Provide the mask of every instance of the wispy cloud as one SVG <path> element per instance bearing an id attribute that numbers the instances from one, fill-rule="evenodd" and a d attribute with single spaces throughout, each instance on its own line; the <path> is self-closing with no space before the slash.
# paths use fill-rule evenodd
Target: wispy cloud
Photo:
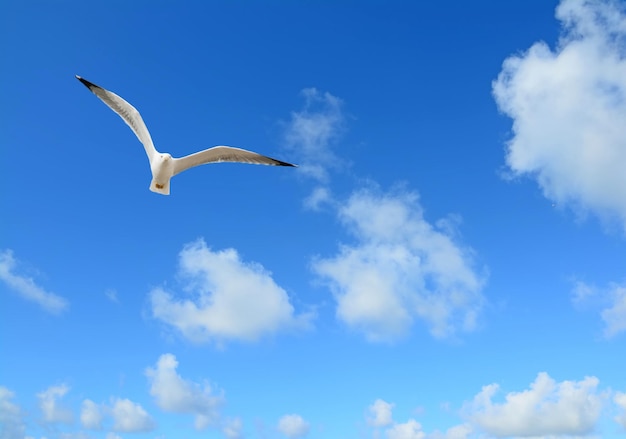
<path id="1" fill-rule="evenodd" d="M 582 211 L 590 210 L 602 216 L 617 215 L 626 227 L 626 117 L 626 18 L 623 5 L 618 2 L 563 0 L 555 13 L 562 24 L 562 34 L 557 48 L 552 50 L 543 42 L 535 43 L 527 52 L 506 58 L 501 72 L 493 85 L 493 94 L 501 111 L 513 119 L 513 137 L 507 145 L 506 163 L 515 176 L 526 174 L 536 179 L 546 197 L 560 204 L 571 204 Z"/>
<path id="2" fill-rule="evenodd" d="M 231 419 L 228 419 L 223 422 L 222 433 L 229 439 L 240 439 L 244 437 L 243 432 L 243 421 L 239 418 L 235 418 Z"/>
<path id="3" fill-rule="evenodd" d="M 11 439 L 24 438 L 26 429 L 24 421 L 24 414 L 20 407 L 15 403 L 13 401 L 15 394 L 5 387 L 0 386 L 0 438 L 5 439 Z"/>
<path id="4" fill-rule="evenodd" d="M 334 143 L 342 132 L 344 121 L 344 116 L 342 112 L 342 101 L 328 92 L 322 93 L 314 88 L 308 88 L 301 91 L 305 101 L 304 107 L 299 111 L 291 112 L 291 118 L 286 127 L 285 134 L 285 144 L 295 155 L 296 159 L 300 161 L 300 172 L 320 182 L 326 183 L 329 177 L 329 169 L 335 167 L 338 160 L 332 149 Z"/>
<path id="5" fill-rule="evenodd" d="M 171 354 L 160 355 L 155 367 L 150 367 L 145 371 L 150 383 L 150 393 L 154 398 L 157 405 L 163 410 L 167 412 L 190 414 L 195 416 L 195 428 L 201 430 L 218 422 L 220 418 L 219 410 L 224 401 L 223 395 L 216 395 L 208 383 L 199 384 L 182 378 L 177 372 L 178 363 L 175 356 Z"/>
<path id="6" fill-rule="evenodd" d="M 470 422 L 477 426 L 488 434 L 499 438 L 508 437 L 584 436 L 590 434 L 595 428 L 600 416 L 606 396 L 598 391 L 599 380 L 594 377 L 587 377 L 580 381 L 563 381 L 558 383 L 546 373 L 540 373 L 527 391 L 508 393 L 502 403 L 493 402 L 493 399 L 500 389 L 496 383 L 485 386 L 464 408 L 464 412 Z"/>
<path id="7" fill-rule="evenodd" d="M 337 255 L 329 258 L 317 258 L 313 264 L 313 271 L 328 283 L 337 301 L 337 317 L 349 326 L 364 333 L 370 341 L 389 341 L 405 335 L 416 318 L 425 321 L 434 337 L 448 337 L 460 330 L 473 330 L 484 300 L 481 293 L 483 282 L 482 276 L 474 270 L 472 251 L 458 244 L 445 228 L 437 228 L 425 220 L 416 194 L 401 190 L 384 194 L 375 188 L 356 191 L 338 210 L 339 219 L 356 239 L 355 243 L 341 246 Z"/>
<path id="8" fill-rule="evenodd" d="M 65 384 L 54 386 L 52 386 L 44 391 L 37 394 L 39 405 L 42 415 L 42 421 L 45 423 L 64 423 L 69 424 L 73 422 L 73 414 L 70 409 L 67 408 L 60 405 L 58 400 L 64 397 L 69 392 L 70 388 Z"/>
<path id="9" fill-rule="evenodd" d="M 180 331 L 182 335 L 197 342 L 213 340 L 218 342 L 231 339 L 254 340 L 266 334 L 276 333 L 280 330 L 309 327 L 311 314 L 296 315 L 285 290 L 275 283 L 270 272 L 257 263 L 242 261 L 235 249 L 212 251 L 201 239 L 185 246 L 180 255 L 180 274 L 188 283 L 187 289 L 193 292 L 195 297 L 188 299 L 179 299 L 161 288 L 154 289 L 149 295 L 153 316 Z"/>
<path id="10" fill-rule="evenodd" d="M 286 437 L 290 439 L 297 439 L 305 437 L 309 433 L 310 427 L 309 423 L 304 420 L 300 415 L 294 414 L 289 414 L 281 417 L 278 422 L 278 431 Z"/>
<path id="11" fill-rule="evenodd" d="M 112 302 L 117 304 L 119 301 L 117 294 L 117 291 L 114 289 L 108 288 L 110 289 L 106 289 L 104 293 L 107 298 L 108 299 Z"/>
<path id="12" fill-rule="evenodd" d="M 571 293 L 573 304 L 579 307 L 586 307 L 590 304 L 594 307 L 601 307 L 600 316 L 604 324 L 604 337 L 611 338 L 626 331 L 626 284 L 610 283 L 608 287 L 604 288 L 599 288 L 581 281 L 577 281 L 574 286 Z"/>
<path id="13" fill-rule="evenodd" d="M 614 403 L 619 407 L 620 413 L 613 419 L 618 423 L 626 430 L 626 393 L 616 392 L 613 399 Z"/>
<path id="14" fill-rule="evenodd" d="M 13 251 L 9 249 L 0 251 L 0 279 L 25 299 L 37 303 L 45 310 L 53 314 L 59 314 L 66 310 L 69 306 L 67 300 L 53 293 L 47 291 L 35 283 L 34 279 L 16 273 L 17 262 L 13 255 Z"/>

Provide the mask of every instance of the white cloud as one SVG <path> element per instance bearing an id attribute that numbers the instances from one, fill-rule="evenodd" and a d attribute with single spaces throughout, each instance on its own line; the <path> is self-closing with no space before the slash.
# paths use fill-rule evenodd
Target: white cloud
<path id="1" fill-rule="evenodd" d="M 626 431 L 626 393 L 616 392 L 613 399 L 614 403 L 621 409 L 621 413 L 614 418 L 616 422 L 618 422 Z"/>
<path id="2" fill-rule="evenodd" d="M 111 408 L 111 415 L 113 419 L 113 430 L 117 432 L 145 432 L 153 430 L 155 425 L 154 421 L 141 405 L 133 402 L 128 399 L 118 399 L 120 398 L 114 400 Z"/>
<path id="3" fill-rule="evenodd" d="M 368 410 L 370 415 L 367 420 L 369 425 L 376 427 L 385 427 L 393 423 L 392 414 L 393 404 L 387 402 L 381 399 L 377 399 L 373 404 L 368 407 Z"/>
<path id="4" fill-rule="evenodd" d="M 49 312 L 53 314 L 59 314 L 66 310 L 69 305 L 67 300 L 53 293 L 46 291 L 34 282 L 32 278 L 20 275 L 15 273 L 17 262 L 14 257 L 12 250 L 8 249 L 0 251 L 0 280 L 4 281 L 7 285 L 25 299 L 36 303 Z"/>
<path id="5" fill-rule="evenodd" d="M 451 336 L 459 329 L 472 331 L 483 302 L 481 291 L 483 280 L 472 268 L 472 252 L 456 243 L 448 230 L 450 223 L 440 230 L 425 220 L 416 194 L 402 191 L 394 193 L 380 193 L 374 190 L 365 189 L 355 192 L 339 209 L 338 214 L 345 227 L 358 239 L 356 244 L 342 246 L 336 256 L 327 259 L 319 258 L 313 262 L 313 271 L 327 281 L 336 298 L 338 318 L 351 327 L 363 332 L 368 339 L 374 341 L 392 340 L 405 335 L 416 317 L 425 322 L 435 337 Z"/>
<path id="6" fill-rule="evenodd" d="M 321 182 L 327 181 L 329 168 L 333 167 L 337 159 L 331 148 L 332 144 L 341 132 L 344 120 L 341 109 L 342 101 L 329 93 L 322 93 L 314 88 L 307 88 L 302 91 L 305 101 L 305 107 L 300 112 L 292 112 L 291 119 L 286 128 L 285 137 L 285 142 L 288 148 L 293 151 L 299 161 L 299 171 Z"/>
<path id="7" fill-rule="evenodd" d="M 188 283 L 188 290 L 192 291 L 195 297 L 188 299 L 177 299 L 160 287 L 150 292 L 150 299 L 153 316 L 176 328 L 186 337 L 194 341 L 215 340 L 219 342 L 226 339 L 254 340 L 265 334 L 271 334 L 283 329 L 303 328 L 309 325 L 310 315 L 294 316 L 294 309 L 285 290 L 275 283 L 270 273 L 257 263 L 242 261 L 235 249 L 214 251 L 207 247 L 203 240 L 198 240 L 185 246 L 180 255 L 180 273 Z"/>
<path id="8" fill-rule="evenodd" d="M 278 431 L 288 438 L 291 439 L 296 439 L 304 437 L 309 433 L 310 427 L 309 423 L 304 420 L 300 415 L 294 414 L 284 415 L 278 422 Z"/>
<path id="9" fill-rule="evenodd" d="M 589 303 L 602 304 L 603 308 L 600 312 L 600 316 L 604 324 L 604 337 L 610 338 L 626 331 L 626 284 L 610 283 L 608 287 L 603 289 L 586 283 L 581 281 L 577 281 L 572 290 L 572 301 L 577 307 L 581 307 Z"/>
<path id="10" fill-rule="evenodd" d="M 606 337 L 612 337 L 618 334 L 626 331 L 626 286 L 622 286 L 613 284 L 608 294 L 611 302 L 611 306 L 601 311 L 601 317 L 605 324 L 605 330 L 604 332 Z"/>
<path id="11" fill-rule="evenodd" d="M 422 429 L 421 424 L 414 419 L 410 419 L 405 423 L 397 423 L 387 430 L 386 433 L 388 439 L 424 439 L 426 436 Z"/>
<path id="12" fill-rule="evenodd" d="M 105 436 L 105 439 L 122 439 L 122 437 L 116 433 L 110 432 Z"/>
<path id="13" fill-rule="evenodd" d="M 603 217 L 607 214 L 617 215 L 626 227 L 626 117 L 626 16 L 619 2 L 592 0 L 563 0 L 557 9 L 556 16 L 562 22 L 563 30 L 559 44 L 553 52 L 544 42 L 535 43 L 527 52 L 506 58 L 501 72 L 493 85 L 493 94 L 501 111 L 513 119 L 513 137 L 507 145 L 506 163 L 515 175 L 530 175 L 537 180 L 547 198 L 555 202 L 593 211 Z"/>
<path id="14" fill-rule="evenodd" d="M 68 409 L 59 405 L 57 400 L 62 398 L 69 390 L 69 386 L 62 384 L 57 386 L 53 386 L 42 392 L 37 394 L 37 398 L 39 399 L 39 406 L 42 413 L 42 420 L 46 423 L 73 423 L 73 413 Z"/>
<path id="15" fill-rule="evenodd" d="M 454 426 L 448 429 L 447 429 L 445 433 L 436 432 L 428 435 L 429 439 L 468 439 L 472 433 L 473 429 L 471 425 L 466 423 Z"/>
<path id="16" fill-rule="evenodd" d="M 507 393 L 503 403 L 494 403 L 493 399 L 500 387 L 496 384 L 486 385 L 464 408 L 465 415 L 472 424 L 479 427 L 487 433 L 499 438 L 515 436 L 525 437 L 558 436 L 583 436 L 592 433 L 600 416 L 605 396 L 597 392 L 598 380 L 594 377 L 587 377 L 581 381 L 565 381 L 557 383 L 545 373 L 540 373 L 527 391 Z"/>
<path id="17" fill-rule="evenodd" d="M 19 406 L 12 401 L 15 395 L 12 391 L 0 385 L 0 439 L 23 439 L 25 434 L 25 426 L 22 411 Z"/>
<path id="18" fill-rule="evenodd" d="M 102 424 L 104 417 L 103 413 L 100 406 L 94 402 L 88 399 L 83 401 L 81 408 L 80 419 L 82 426 L 88 429 L 95 430 L 99 430 L 102 428 Z"/>
<path id="19" fill-rule="evenodd" d="M 219 418 L 219 409 L 223 401 L 223 397 L 215 395 L 207 382 L 202 385 L 183 379 L 176 371 L 178 364 L 175 356 L 171 354 L 163 354 L 158 360 L 155 368 L 148 368 L 145 373 L 150 382 L 150 393 L 155 399 L 158 406 L 163 410 L 169 412 L 189 414 L 195 415 L 195 428 L 201 430 L 216 423 Z"/>
<path id="20" fill-rule="evenodd" d="M 239 439 L 243 438 L 243 421 L 239 418 L 235 418 L 227 420 L 223 423 L 222 430 L 223 434 L 229 439 Z"/>

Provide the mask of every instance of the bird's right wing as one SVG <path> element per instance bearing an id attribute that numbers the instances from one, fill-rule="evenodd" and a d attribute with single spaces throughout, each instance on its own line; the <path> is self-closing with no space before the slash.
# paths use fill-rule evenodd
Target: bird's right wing
<path id="1" fill-rule="evenodd" d="M 119 115 L 132 130 L 143 145 L 149 159 L 152 160 L 153 156 L 157 153 L 148 130 L 140 114 L 132 105 L 116 94 L 94 84 L 77 75 L 76 78 L 82 83 L 116 113 Z"/>
<path id="2" fill-rule="evenodd" d="M 174 158 L 174 175 L 192 167 L 208 163 L 227 162 L 233 162 L 270 165 L 279 166 L 286 166 L 295 167 L 295 165 L 268 157 L 254 152 L 238 148 L 226 146 L 217 146 L 180 158 Z"/>

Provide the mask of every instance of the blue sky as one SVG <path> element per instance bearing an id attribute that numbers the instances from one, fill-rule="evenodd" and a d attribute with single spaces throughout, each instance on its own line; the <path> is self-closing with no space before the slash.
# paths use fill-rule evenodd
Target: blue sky
<path id="1" fill-rule="evenodd" d="M 626 4 L 599 0 L 431 2 L 198 2 L 136 1 L 66 2 L 8 1 L 0 7 L 2 122 L 0 269 L 0 438 L 53 439 L 186 438 L 343 438 L 444 439 L 526 437 L 543 438 L 619 438 L 626 434 L 626 172 Z M 73 77 L 77 74 L 124 97 L 141 112 L 158 150 L 180 157 L 214 145 L 238 146 L 300 165 L 297 169 L 233 164 L 199 166 L 173 178 L 170 197 L 149 192 L 150 172 L 144 149 L 124 123 Z"/>

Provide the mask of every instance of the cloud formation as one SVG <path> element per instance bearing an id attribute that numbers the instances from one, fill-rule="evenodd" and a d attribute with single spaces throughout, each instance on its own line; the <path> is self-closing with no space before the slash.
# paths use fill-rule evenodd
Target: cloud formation
<path id="1" fill-rule="evenodd" d="M 25 432 L 26 430 L 23 418 L 23 413 L 19 406 L 12 401 L 15 396 L 14 392 L 11 391 L 5 387 L 0 386 L 0 439 L 11 439 L 24 438 Z"/>
<path id="2" fill-rule="evenodd" d="M 362 332 L 370 341 L 390 341 L 405 335 L 416 318 L 425 322 L 434 337 L 448 337 L 460 330 L 473 330 L 484 299 L 481 294 L 483 279 L 473 268 L 472 251 L 455 242 L 446 227 L 435 227 L 425 220 L 416 194 L 404 191 L 385 193 L 372 189 L 363 189 L 353 193 L 348 200 L 339 207 L 338 214 L 340 220 L 356 239 L 356 243 L 341 246 L 337 255 L 329 258 L 317 258 L 313 264 L 313 271 L 329 284 L 337 303 L 337 317 L 350 327 Z"/>
<path id="3" fill-rule="evenodd" d="M 304 420 L 300 415 L 295 414 L 283 415 L 278 422 L 278 431 L 288 438 L 291 439 L 298 439 L 304 437 L 309 433 L 310 427 L 309 423 Z"/>
<path id="4" fill-rule="evenodd" d="M 513 119 L 513 137 L 507 144 L 506 163 L 514 175 L 529 175 L 537 181 L 547 198 L 561 204 L 569 204 L 582 211 L 591 210 L 602 217 L 618 215 L 626 230 L 626 115 L 626 16 L 623 5 L 618 2 L 593 0 L 563 0 L 557 9 L 556 16 L 562 23 L 562 33 L 558 46 L 552 51 L 545 42 L 537 42 L 525 53 L 507 58 L 497 79 L 493 84 L 493 94 L 500 110 Z"/>
<path id="5" fill-rule="evenodd" d="M 153 316 L 178 330 L 184 337 L 197 342 L 213 340 L 218 342 L 235 339 L 253 341 L 264 335 L 275 333 L 284 329 L 306 328 L 309 324 L 310 315 L 296 315 L 285 290 L 275 283 L 270 273 L 258 263 L 242 261 L 235 249 L 212 251 L 203 240 L 198 240 L 185 246 L 179 255 L 180 275 L 187 283 L 187 289 L 192 293 L 192 297 L 187 299 L 179 299 L 161 288 L 155 288 L 149 295 L 150 302 Z"/>
<path id="6" fill-rule="evenodd" d="M 140 404 L 132 402 L 128 399 L 124 399 L 116 398 L 113 403 L 110 409 L 113 422 L 113 431 L 118 432 L 143 432 L 152 431 L 155 426 L 155 422 Z"/>
<path id="7" fill-rule="evenodd" d="M 42 421 L 46 423 L 66 423 L 68 424 L 73 422 L 73 414 L 69 409 L 59 405 L 58 400 L 62 398 L 69 391 L 69 387 L 64 384 L 56 386 L 52 386 L 44 391 L 37 394 L 39 405 L 42 415 Z"/>
<path id="8" fill-rule="evenodd" d="M 492 401 L 500 387 L 496 384 L 491 384 L 484 387 L 464 409 L 465 414 L 470 422 L 479 427 L 488 434 L 498 438 L 511 437 L 578 436 L 588 435 L 593 432 L 601 413 L 605 397 L 596 389 L 600 381 L 594 377 L 587 377 L 580 381 L 565 381 L 557 383 L 546 373 L 540 373 L 527 391 L 508 393 L 502 403 Z"/>
<path id="9" fill-rule="evenodd" d="M 392 413 L 393 405 L 381 399 L 377 399 L 373 404 L 368 407 L 369 416 L 367 419 L 368 424 L 375 427 L 385 427 L 393 423 L 392 417 Z"/>
<path id="10" fill-rule="evenodd" d="M 16 273 L 17 263 L 13 255 L 13 251 L 9 249 L 0 251 L 0 280 L 25 299 L 36 303 L 49 313 L 55 314 L 59 314 L 66 310 L 69 306 L 67 300 L 51 292 L 45 290 L 35 283 L 34 279 Z"/>
<path id="11" fill-rule="evenodd" d="M 208 383 L 199 384 L 182 378 L 176 371 L 178 364 L 175 356 L 171 354 L 165 354 L 160 356 L 154 368 L 149 367 L 146 371 L 146 375 L 150 383 L 150 393 L 154 398 L 156 403 L 162 410 L 169 412 L 195 415 L 194 426 L 198 431 L 216 423 L 219 419 L 219 409 L 224 401 L 223 396 L 215 394 Z"/>
<path id="12" fill-rule="evenodd" d="M 626 393 L 616 392 L 613 399 L 614 403 L 618 406 L 620 410 L 620 414 L 619 414 L 613 419 L 618 423 L 626 430 Z"/>
<path id="13" fill-rule="evenodd" d="M 299 162 L 299 170 L 304 174 L 320 182 L 325 183 L 329 177 L 328 173 L 330 168 L 334 167 L 337 159 L 331 148 L 333 143 L 338 137 L 342 131 L 344 120 L 342 112 L 342 101 L 328 92 L 322 93 L 314 88 L 308 88 L 301 91 L 305 99 L 304 108 L 300 111 L 291 113 L 291 119 L 285 129 L 285 145 L 292 151 Z"/>
<path id="14" fill-rule="evenodd" d="M 608 287 L 603 289 L 577 280 L 572 291 L 572 302 L 577 306 L 584 306 L 590 303 L 597 303 L 602 304 L 602 309 L 600 312 L 600 317 L 604 324 L 604 337 L 611 338 L 626 331 L 626 284 L 610 283 Z"/>
<path id="15" fill-rule="evenodd" d="M 92 430 L 98 430 L 102 429 L 102 424 L 104 419 L 104 415 L 102 410 L 99 404 L 97 404 L 91 400 L 87 399 L 82 402 L 80 417 L 80 421 L 84 428 Z"/>

